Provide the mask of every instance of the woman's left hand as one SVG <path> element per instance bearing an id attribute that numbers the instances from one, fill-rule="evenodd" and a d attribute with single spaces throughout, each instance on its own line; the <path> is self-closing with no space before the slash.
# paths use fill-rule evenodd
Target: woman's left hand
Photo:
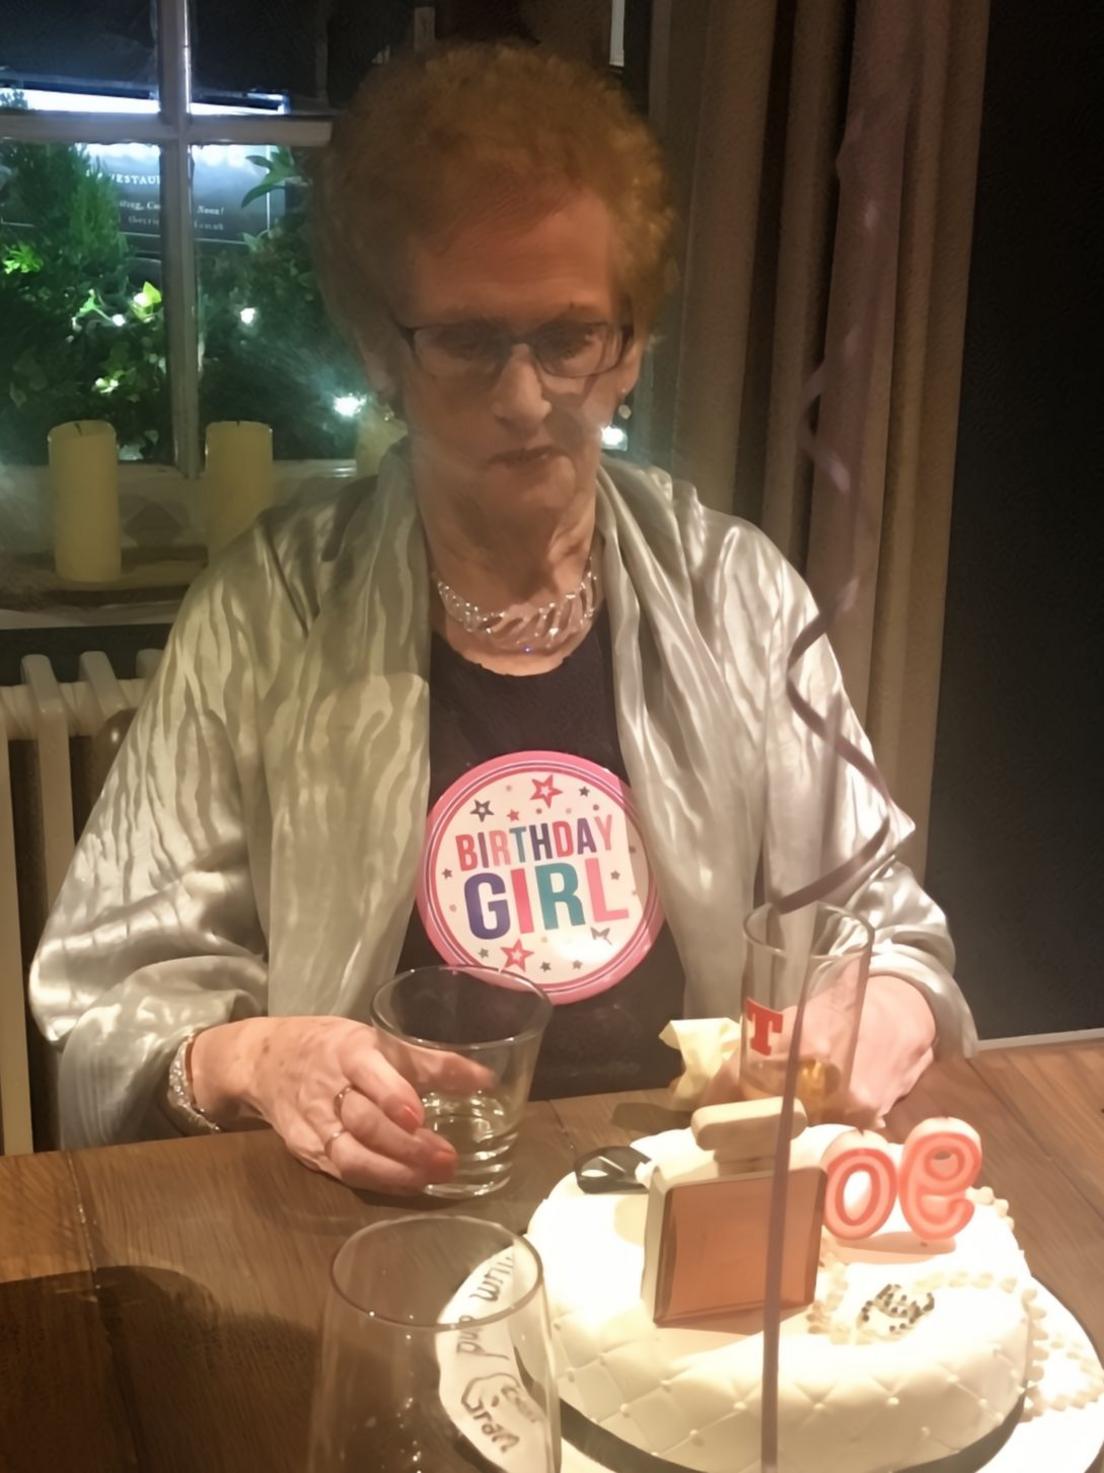
<path id="1" fill-rule="evenodd" d="M 857 1040 L 848 1099 L 841 1113 L 849 1123 L 865 1126 L 881 1123 L 894 1104 L 911 1090 L 932 1061 L 935 1026 L 933 1015 L 920 990 L 902 979 L 891 975 L 871 975 L 868 980 Z M 707 1105 L 741 1098 L 738 1052 L 723 1064 L 706 1088 L 700 1104 Z M 812 1054 L 817 1053 L 818 1016 L 815 997 L 808 1003 L 803 1024 L 804 1041 Z M 790 1008 L 784 1014 L 788 1024 L 797 1010 Z"/>

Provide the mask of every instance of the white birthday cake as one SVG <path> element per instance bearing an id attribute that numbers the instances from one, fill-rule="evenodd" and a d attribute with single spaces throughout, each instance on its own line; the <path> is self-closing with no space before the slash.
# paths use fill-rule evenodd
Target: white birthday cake
<path id="1" fill-rule="evenodd" d="M 779 1361 L 779 1463 L 786 1473 L 873 1473 L 930 1467 L 939 1473 L 981 1468 L 996 1454 L 1022 1416 L 1032 1416 L 1032 1388 L 1046 1355 L 1042 1309 L 1005 1203 L 984 1188 L 968 1190 L 974 1215 L 953 1242 L 926 1246 L 909 1228 L 898 1206 L 874 1236 L 850 1243 L 822 1231 L 813 1302 L 783 1317 Z M 539 1205 L 528 1232 L 543 1261 L 566 1437 L 588 1454 L 587 1465 L 628 1473 L 691 1469 L 701 1473 L 759 1473 L 763 1350 L 762 1311 L 749 1311 L 717 1328 L 658 1327 L 642 1295 L 647 1194 L 586 1195 L 569 1176 Z M 1088 1342 L 1072 1359 L 1071 1401 L 1083 1404 L 1100 1398 L 1104 1386 L 1099 1363 Z M 682 1130 L 639 1143 L 653 1160 L 673 1159 L 693 1144 Z M 839 1132 L 833 1126 L 805 1131 L 801 1147 L 820 1154 Z"/>

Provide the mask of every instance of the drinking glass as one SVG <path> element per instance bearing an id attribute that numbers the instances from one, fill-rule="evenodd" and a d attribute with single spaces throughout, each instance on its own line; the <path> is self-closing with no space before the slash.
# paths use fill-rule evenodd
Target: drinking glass
<path id="1" fill-rule="evenodd" d="M 742 991 L 740 1089 L 747 1098 L 777 1096 L 783 1092 L 797 1002 L 806 976 L 810 980 L 799 1048 L 797 1091 L 811 1124 L 847 1120 L 849 1085 L 873 942 L 873 930 L 863 918 L 841 908 L 819 903 L 785 914 L 769 903 L 753 911 L 744 925 L 746 944 Z"/>
<path id="2" fill-rule="evenodd" d="M 492 969 L 431 966 L 404 972 L 382 987 L 372 1000 L 370 1014 L 382 1054 L 420 1090 L 426 1125 L 449 1141 L 458 1152 L 458 1168 L 451 1181 L 427 1185 L 427 1195 L 452 1198 L 482 1196 L 503 1186 L 509 1177 L 518 1130 L 527 1099 L 544 1030 L 551 1015 L 551 1004 L 540 988 L 526 979 Z M 478 1091 L 458 1090 L 449 1083 L 450 1065 L 457 1055 L 484 1068 L 487 1082 Z"/>
<path id="3" fill-rule="evenodd" d="M 399 1217 L 364 1228 L 346 1241 L 334 1258 L 325 1310 L 311 1418 L 309 1473 L 516 1473 L 558 1473 L 560 1466 L 559 1412 L 540 1257 L 529 1243 L 496 1224 L 461 1216 L 435 1214 Z"/>

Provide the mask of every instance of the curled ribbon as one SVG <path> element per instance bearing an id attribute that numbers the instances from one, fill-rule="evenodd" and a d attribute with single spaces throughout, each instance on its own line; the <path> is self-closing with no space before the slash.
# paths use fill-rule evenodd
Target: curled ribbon
<path id="1" fill-rule="evenodd" d="M 785 689 L 792 708 L 811 731 L 830 746 L 837 760 L 857 770 L 885 800 L 885 815 L 876 832 L 849 858 L 825 870 L 807 884 L 773 901 L 778 913 L 787 914 L 829 897 L 860 875 L 881 849 L 890 830 L 890 797 L 883 777 L 868 756 L 842 733 L 839 702 L 828 716 L 816 710 L 797 688 L 795 673 L 804 655 L 831 627 L 837 617 L 853 606 L 862 580 L 856 566 L 856 547 L 861 507 L 855 489 L 859 445 L 834 445 L 819 425 L 813 431 L 810 417 L 833 371 L 847 377 L 850 394 L 866 402 L 872 377 L 878 311 L 883 285 L 895 258 L 896 242 L 886 225 L 892 185 L 886 178 L 885 161 L 901 154 L 918 62 L 919 26 L 915 0 L 908 0 L 904 8 L 871 6 L 866 14 L 872 26 L 904 24 L 897 66 L 875 97 L 851 111 L 836 164 L 841 217 L 852 214 L 861 224 L 862 271 L 857 274 L 866 288 L 850 325 L 841 335 L 837 361 L 829 354 L 808 380 L 803 398 L 799 443 L 850 511 L 847 572 L 842 589 L 802 630 L 789 651 Z M 806 969 L 797 1003 L 785 1076 L 773 1172 L 764 1296 L 760 1473 L 778 1473 L 778 1424 L 781 1285 L 787 1209 L 790 1150 L 801 1040 L 811 972 Z M 826 807 L 821 856 L 828 853 L 829 811 Z M 852 423 L 861 426 L 862 416 L 855 414 Z"/>

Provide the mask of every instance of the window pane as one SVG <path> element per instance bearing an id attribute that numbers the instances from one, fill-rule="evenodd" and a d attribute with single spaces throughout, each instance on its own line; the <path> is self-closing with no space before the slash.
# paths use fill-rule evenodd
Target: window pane
<path id="1" fill-rule="evenodd" d="M 344 105 L 372 63 L 389 49 L 410 44 L 416 0 L 334 0 L 328 5 L 292 0 L 192 0 L 194 97 L 205 102 L 232 105 L 265 97 L 279 100 L 287 111 L 314 112 Z"/>
<path id="2" fill-rule="evenodd" d="M 308 189 L 303 178 L 301 156 L 280 147 L 213 146 L 193 149 L 196 231 L 200 300 L 202 424 L 225 419 L 259 420 L 273 426 L 275 455 L 284 459 L 352 458 L 367 389 L 356 355 L 329 323 L 312 268 L 307 221 Z"/>
<path id="3" fill-rule="evenodd" d="M 3 0 L 0 27 L 0 89 L 23 91 L 27 105 L 34 108 L 62 106 L 74 111 L 123 107 L 126 99 L 150 99 L 157 81 L 151 18 L 154 7 L 143 0 L 99 0 L 94 5 L 85 0 Z M 82 83 L 93 98 L 74 101 L 71 94 L 84 90 Z M 61 98 L 51 95 L 60 88 Z"/>
<path id="4" fill-rule="evenodd" d="M 46 434 L 54 424 L 80 418 L 109 420 L 115 427 L 122 460 L 169 461 L 172 449 L 161 281 L 161 248 L 158 216 L 159 150 L 140 145 L 79 146 L 4 142 L 0 144 L 0 460 L 35 465 L 46 460 Z"/>

